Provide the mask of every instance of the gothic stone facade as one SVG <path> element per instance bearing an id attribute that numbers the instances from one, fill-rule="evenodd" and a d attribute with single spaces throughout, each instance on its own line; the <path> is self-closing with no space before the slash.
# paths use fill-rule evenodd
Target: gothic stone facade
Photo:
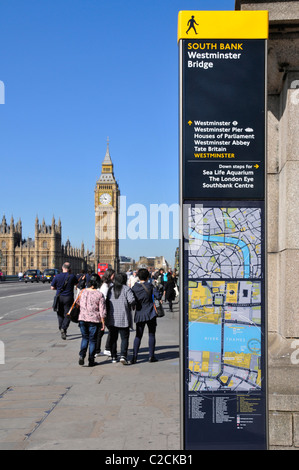
<path id="1" fill-rule="evenodd" d="M 60 219 L 57 225 L 53 216 L 52 225 L 46 225 L 44 219 L 40 225 L 37 217 L 35 221 L 35 239 L 28 238 L 27 240 L 23 240 L 22 235 L 22 224 L 20 219 L 15 225 L 12 217 L 9 226 L 4 215 L 0 227 L 0 270 L 6 275 L 15 275 L 22 271 L 23 273 L 29 269 L 38 269 L 42 271 L 48 268 L 55 268 L 60 270 L 63 263 L 67 261 L 71 263 L 72 268 L 72 272 L 76 273 L 89 267 L 89 255 L 84 253 L 84 245 L 82 244 L 81 249 L 73 248 L 68 240 L 65 245 L 62 245 L 62 231 Z"/>

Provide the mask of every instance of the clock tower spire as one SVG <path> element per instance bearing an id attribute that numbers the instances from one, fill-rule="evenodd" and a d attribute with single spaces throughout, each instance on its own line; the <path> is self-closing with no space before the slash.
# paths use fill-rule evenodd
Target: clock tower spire
<path id="1" fill-rule="evenodd" d="M 100 181 L 104 182 L 113 181 L 115 182 L 115 180 L 113 172 L 113 165 L 110 154 L 109 145 L 109 138 L 107 138 L 107 148 L 106 152 L 105 157 L 102 163 L 102 172 L 100 177 Z"/>
<path id="2" fill-rule="evenodd" d="M 109 139 L 107 139 L 107 150 L 102 165 L 101 174 L 96 184 L 95 191 L 95 268 L 97 272 L 98 263 L 107 263 L 117 271 L 119 266 L 119 229 L 118 225 L 119 205 L 119 197 L 120 193 L 118 185 L 114 175 L 113 165 L 110 154 L 109 143 Z"/>

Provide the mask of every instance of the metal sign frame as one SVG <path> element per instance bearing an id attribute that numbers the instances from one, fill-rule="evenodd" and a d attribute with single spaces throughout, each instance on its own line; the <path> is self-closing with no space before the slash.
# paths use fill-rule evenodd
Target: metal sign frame
<path id="1" fill-rule="evenodd" d="M 215 449 L 264 450 L 268 448 L 267 312 L 266 187 L 266 58 L 268 30 L 268 12 L 188 12 L 179 13 L 178 31 L 180 76 L 180 201 L 181 210 L 180 233 L 180 320 L 181 448 L 186 450 Z M 257 57 L 255 51 L 260 54 L 258 82 L 260 93 L 257 99 L 264 111 L 255 112 L 258 107 L 254 104 L 252 118 L 258 129 L 253 130 L 248 124 L 241 140 L 248 149 L 235 151 L 232 144 L 233 126 L 239 131 L 237 120 L 233 121 L 228 113 L 222 112 L 229 103 L 223 95 L 218 108 L 217 101 L 219 90 L 212 89 L 216 73 L 232 73 Z M 236 100 L 234 110 L 238 109 L 238 94 L 240 90 L 232 78 L 231 84 L 227 81 L 225 94 Z M 231 44 L 237 49 L 239 43 L 241 57 L 225 56 Z M 198 131 L 202 137 L 197 139 L 202 150 L 195 151 L 195 135 Z M 242 240 L 243 235 L 253 238 L 247 245 Z M 226 135 L 226 140 L 222 137 L 222 144 L 218 144 L 221 134 Z M 241 257 L 244 261 L 241 266 L 236 265 Z M 229 267 L 226 259 L 234 260 Z M 207 44 L 212 53 L 207 54 Z M 209 138 L 212 145 L 205 145 Z M 264 70 L 261 70 L 264 56 Z"/>

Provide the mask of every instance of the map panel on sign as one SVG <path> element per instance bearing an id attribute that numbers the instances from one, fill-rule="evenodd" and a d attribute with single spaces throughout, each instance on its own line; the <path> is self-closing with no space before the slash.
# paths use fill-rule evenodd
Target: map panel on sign
<path id="1" fill-rule="evenodd" d="M 240 278 L 249 279 L 261 277 L 261 208 L 225 208 L 194 206 L 189 209 L 188 222 L 189 248 L 189 258 L 188 274 L 189 279 L 206 279 L 210 278 L 229 279 Z"/>
<path id="2" fill-rule="evenodd" d="M 189 282 L 189 322 L 188 327 L 189 349 L 189 391 L 218 391 L 225 390 L 246 392 L 260 390 L 261 384 L 261 283 L 249 281 L 214 281 Z"/>

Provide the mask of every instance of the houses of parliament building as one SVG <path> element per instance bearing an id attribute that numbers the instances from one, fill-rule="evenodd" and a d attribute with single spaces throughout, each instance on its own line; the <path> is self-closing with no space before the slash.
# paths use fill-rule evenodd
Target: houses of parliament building
<path id="1" fill-rule="evenodd" d="M 22 239 L 22 223 L 20 219 L 16 224 L 12 216 L 9 224 L 4 215 L 0 224 L 0 270 L 6 275 L 15 275 L 30 269 L 38 269 L 42 271 L 48 268 L 55 268 L 61 270 L 63 262 L 71 262 L 72 272 L 77 273 L 84 269 L 96 270 L 98 263 L 107 263 L 115 269 L 119 267 L 119 239 L 118 235 L 119 191 L 118 185 L 115 179 L 108 143 L 105 157 L 102 164 L 101 174 L 96 183 L 94 192 L 95 228 L 95 253 L 86 252 L 83 242 L 80 248 L 73 248 L 69 240 L 63 246 L 62 241 L 62 225 L 60 219 L 57 224 L 53 215 L 51 226 L 46 224 L 43 219 L 41 224 L 37 216 L 35 222 L 35 236 L 34 240 L 30 238 Z"/>
<path id="2" fill-rule="evenodd" d="M 35 239 L 28 238 L 23 240 L 22 233 L 22 223 L 20 219 L 15 225 L 13 217 L 8 225 L 4 215 L 0 227 L 0 270 L 7 275 L 15 275 L 21 272 L 25 272 L 29 269 L 38 269 L 42 271 L 49 268 L 55 268 L 60 270 L 63 263 L 67 261 L 71 263 L 73 273 L 79 272 L 83 269 L 87 269 L 90 261 L 88 251 L 86 254 L 83 242 L 80 249 L 72 247 L 68 239 L 64 246 L 62 243 L 62 229 L 60 219 L 57 225 L 53 216 L 51 225 L 46 225 L 44 219 L 40 225 L 38 218 L 35 221 Z"/>

